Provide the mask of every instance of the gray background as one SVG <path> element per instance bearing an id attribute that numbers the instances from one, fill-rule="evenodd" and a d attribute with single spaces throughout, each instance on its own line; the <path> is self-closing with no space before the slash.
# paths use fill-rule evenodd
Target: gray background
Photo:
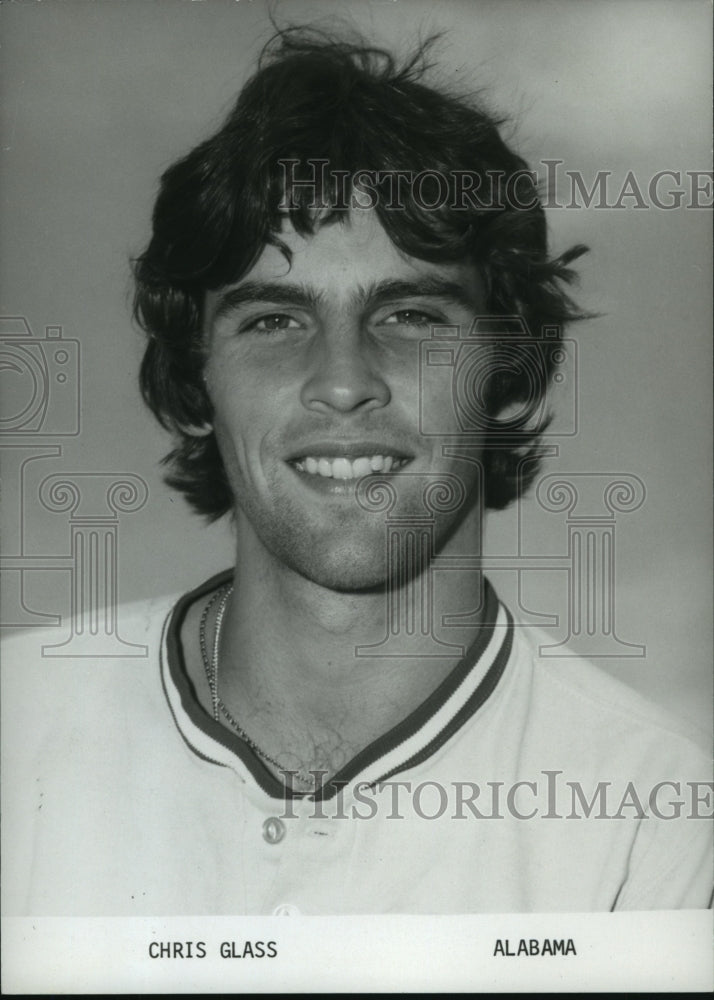
<path id="1" fill-rule="evenodd" d="M 143 338 L 131 327 L 129 258 L 144 246 L 158 175 L 220 122 L 271 30 L 266 2 L 206 0 L 55 0 L 1 6 L 3 92 L 0 275 L 0 316 L 25 316 L 37 336 L 50 324 L 82 342 L 82 434 L 62 441 L 63 459 L 46 471 L 123 471 L 138 474 L 149 484 L 149 503 L 120 523 L 119 597 L 124 601 L 186 589 L 233 561 L 229 527 L 205 527 L 162 482 L 158 464 L 169 442 L 142 407 L 135 382 Z M 647 500 L 642 509 L 617 521 L 617 616 L 620 638 L 647 646 L 644 658 L 602 660 L 602 666 L 672 709 L 690 731 L 703 739 L 711 720 L 710 306 L 711 218 L 707 211 L 581 209 L 549 211 L 555 250 L 583 240 L 593 251 L 582 263 L 580 302 L 603 316 L 571 330 L 579 345 L 579 434 L 562 440 L 551 471 L 631 472 L 646 482 Z M 711 7 L 705 0 L 555 2 L 380 0 L 342 3 L 295 0 L 271 5 L 280 21 L 335 23 L 336 16 L 403 52 L 421 31 L 444 29 L 441 76 L 462 86 L 479 88 L 491 108 L 512 118 L 507 131 L 530 162 L 556 157 L 591 181 L 597 170 L 612 170 L 614 198 L 629 169 L 645 184 L 657 170 L 706 170 L 709 166 Z M 562 516 L 543 515 L 531 499 L 523 508 L 531 553 L 563 554 L 567 535 Z M 66 549 L 67 516 L 47 515 L 29 498 L 25 512 L 35 553 Z M 530 578 L 525 597 L 535 611 L 564 611 L 564 574 L 548 571 Z M 67 610 L 67 581 L 62 573 L 35 574 L 27 582 L 35 608 Z M 515 511 L 490 517 L 486 543 L 492 553 L 514 552 Z M 12 547 L 18 508 L 16 482 L 5 478 L 6 545 Z M 510 600 L 511 579 L 496 580 L 498 589 Z"/>

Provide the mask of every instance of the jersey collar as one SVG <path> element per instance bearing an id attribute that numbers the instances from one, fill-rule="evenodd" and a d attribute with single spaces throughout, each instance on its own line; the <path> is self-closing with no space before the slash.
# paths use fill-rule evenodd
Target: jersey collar
<path id="1" fill-rule="evenodd" d="M 323 801 L 332 798 L 342 789 L 355 783 L 374 785 L 423 762 L 433 755 L 469 721 L 495 690 L 509 658 L 513 640 L 513 623 L 509 612 L 498 600 L 489 582 L 485 581 L 485 621 L 465 655 L 432 693 L 402 721 L 366 747 L 328 781 L 313 798 Z M 199 703 L 185 667 L 180 629 L 189 607 L 232 579 L 234 571 L 228 570 L 211 578 L 176 602 L 164 625 L 161 648 L 161 668 L 164 691 L 177 728 L 190 749 L 207 762 L 232 768 L 246 782 L 253 781 L 272 798 L 305 797 L 288 791 L 247 744 L 212 718 Z"/>

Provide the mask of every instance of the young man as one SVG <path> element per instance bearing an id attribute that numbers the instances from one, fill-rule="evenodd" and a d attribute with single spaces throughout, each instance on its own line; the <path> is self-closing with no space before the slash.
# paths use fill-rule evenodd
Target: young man
<path id="1" fill-rule="evenodd" d="M 209 519 L 231 513 L 235 529 L 235 567 L 168 606 L 141 607 L 148 643 L 158 655 L 153 671 L 83 671 L 69 711 L 55 716 L 54 751 L 29 755 L 15 809 L 34 830 L 19 852 L 10 892 L 16 909 L 30 913 L 282 913 L 459 912 L 704 907 L 712 894 L 706 768 L 693 747 L 641 699 L 581 660 L 544 660 L 478 571 L 482 514 L 516 500 L 536 476 L 545 394 L 561 341 L 541 335 L 579 317 L 563 288 L 580 247 L 552 260 L 532 177 L 482 110 L 422 83 L 419 58 L 400 70 L 386 53 L 289 31 L 274 41 L 221 130 L 165 173 L 155 209 L 153 237 L 137 266 L 137 316 L 150 337 L 141 375 L 145 400 L 177 438 L 170 481 Z"/>

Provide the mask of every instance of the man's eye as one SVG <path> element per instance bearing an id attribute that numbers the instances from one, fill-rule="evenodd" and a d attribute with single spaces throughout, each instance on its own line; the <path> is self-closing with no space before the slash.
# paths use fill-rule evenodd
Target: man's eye
<path id="1" fill-rule="evenodd" d="M 290 315 L 277 313 L 263 316 L 248 323 L 244 328 L 245 331 L 270 332 L 274 332 L 292 329 L 301 329 L 301 324 Z"/>
<path id="2" fill-rule="evenodd" d="M 391 314 L 383 320 L 383 325 L 397 325 L 413 327 L 427 327 L 440 321 L 430 314 L 418 309 L 402 309 Z"/>

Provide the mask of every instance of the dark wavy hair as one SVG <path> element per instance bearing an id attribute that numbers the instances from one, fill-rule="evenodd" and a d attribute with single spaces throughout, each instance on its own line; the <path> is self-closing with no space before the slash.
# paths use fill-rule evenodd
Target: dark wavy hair
<path id="1" fill-rule="evenodd" d="M 568 265 L 587 249 L 579 244 L 557 258 L 549 257 L 545 216 L 526 163 L 508 147 L 497 131 L 502 124 L 471 99 L 424 83 L 432 37 L 401 65 L 385 50 L 307 29 L 280 30 L 263 50 L 256 73 L 250 78 L 220 130 L 164 172 L 153 215 L 153 234 L 146 250 L 135 260 L 135 318 L 149 337 L 140 372 L 142 396 L 162 425 L 175 434 L 176 446 L 164 460 L 169 466 L 168 483 L 182 491 L 193 508 L 213 520 L 232 509 L 234 501 L 213 432 L 205 435 L 195 429 L 211 422 L 212 413 L 202 376 L 205 356 L 200 323 L 205 292 L 236 281 L 250 269 L 268 243 L 291 255 L 279 239 L 285 172 L 279 161 L 328 161 L 329 171 L 322 195 L 329 216 L 345 213 L 332 173 L 439 171 L 452 190 L 457 171 L 489 179 L 491 193 L 488 203 L 456 205 L 450 196 L 431 209 L 411 198 L 397 210 L 384 189 L 375 207 L 381 223 L 397 249 L 432 263 L 471 260 L 487 281 L 489 315 L 520 315 L 535 339 L 544 326 L 559 328 L 582 315 L 564 289 L 574 276 Z M 485 506 L 502 509 L 528 486 L 537 473 L 541 436 L 548 419 L 544 416 L 534 428 L 507 423 L 506 435 L 495 422 L 483 448 Z M 487 386 L 485 400 L 491 414 L 536 395 L 541 402 L 558 361 L 558 336 L 541 350 L 535 389 L 532 363 L 502 368 Z M 297 231 L 306 236 L 325 220 L 325 211 L 316 212 L 309 188 L 291 191 L 290 220 Z"/>

